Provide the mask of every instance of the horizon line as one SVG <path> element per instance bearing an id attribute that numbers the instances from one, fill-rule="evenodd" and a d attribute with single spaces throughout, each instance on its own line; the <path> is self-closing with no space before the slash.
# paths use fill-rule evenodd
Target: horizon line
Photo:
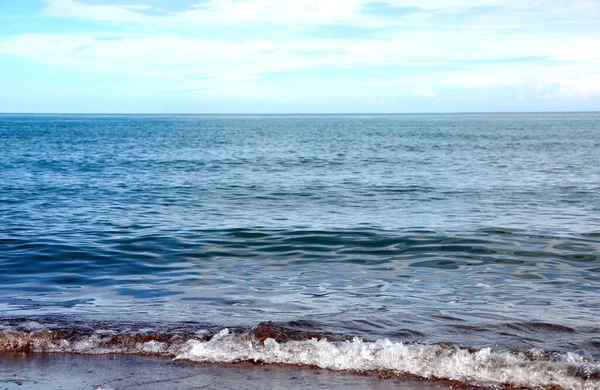
<path id="1" fill-rule="evenodd" d="M 371 113 L 367 112 L 355 112 L 357 113 L 343 112 L 315 113 L 308 112 L 298 113 L 271 113 L 267 112 L 263 113 L 206 113 L 176 112 L 171 113 L 165 112 L 158 112 L 154 113 L 150 112 L 0 112 L 0 115 L 115 115 L 137 115 L 141 116 L 146 115 L 166 116 L 171 115 L 198 116 L 290 116 L 294 115 L 305 116 L 352 116 L 375 115 L 452 115 L 460 115 L 513 114 L 587 114 L 600 113 L 600 110 L 576 110 L 572 111 L 477 111 L 435 112 L 375 112 Z"/>

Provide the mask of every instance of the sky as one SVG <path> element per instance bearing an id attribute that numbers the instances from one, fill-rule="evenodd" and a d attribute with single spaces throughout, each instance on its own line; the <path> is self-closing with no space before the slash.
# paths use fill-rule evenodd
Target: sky
<path id="1" fill-rule="evenodd" d="M 600 111 L 600 0 L 296 0 L 0 0 L 0 112 L 73 113 L 390 113 L 556 111 Z"/>

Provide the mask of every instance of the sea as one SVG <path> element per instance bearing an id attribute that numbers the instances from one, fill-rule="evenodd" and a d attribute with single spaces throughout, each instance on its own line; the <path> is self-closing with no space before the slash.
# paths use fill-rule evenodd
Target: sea
<path id="1" fill-rule="evenodd" d="M 600 389 L 600 113 L 507 113 L 499 114 L 342 115 L 0 115 L 0 353 L 158 356 L 176 360 L 222 365 L 247 362 L 359 373 L 373 372 L 487 388 Z"/>

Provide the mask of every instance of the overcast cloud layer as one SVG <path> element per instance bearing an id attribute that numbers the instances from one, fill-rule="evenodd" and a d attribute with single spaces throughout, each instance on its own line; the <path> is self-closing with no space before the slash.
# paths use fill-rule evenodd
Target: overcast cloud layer
<path id="1" fill-rule="evenodd" d="M 345 0 L 296 1 L 268 0 L 61 0 L 34 1 L 0 1 L 0 112 L 73 112 L 254 113 L 343 112 L 348 113 L 397 112 L 542 111 L 600 110 L 600 0 L 532 0 L 527 2 L 507 0 L 399 0 L 379 1 Z"/>

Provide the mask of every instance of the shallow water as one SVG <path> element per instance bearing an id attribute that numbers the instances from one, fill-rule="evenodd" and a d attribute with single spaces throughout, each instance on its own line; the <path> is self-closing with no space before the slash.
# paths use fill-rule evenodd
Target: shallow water
<path id="1" fill-rule="evenodd" d="M 516 367 L 561 373 L 564 388 L 599 388 L 600 326 L 600 114 L 402 115 L 402 116 L 0 116 L 0 346 L 11 351 L 8 334 L 32 341 L 26 350 L 52 350 L 52 346 L 34 342 L 47 330 L 70 342 L 65 351 L 98 353 L 94 332 L 129 334 L 136 342 L 140 328 L 159 332 L 167 343 L 180 329 L 184 339 L 160 348 L 187 348 L 169 352 L 160 349 L 156 354 L 214 361 L 214 353 L 193 355 L 191 346 L 205 332 L 212 337 L 226 328 L 252 339 L 254 351 L 239 351 L 238 360 L 255 359 L 266 340 L 253 333 L 258 324 L 266 323 L 284 334 L 276 342 L 291 350 L 287 356 L 260 355 L 259 360 L 297 363 L 300 352 L 314 347 L 287 343 L 325 337 L 335 345 L 320 345 L 317 354 L 350 349 L 359 354 L 372 353 L 390 347 L 397 355 L 373 358 L 383 369 L 420 375 L 411 371 L 409 352 L 430 348 L 420 356 L 441 357 L 440 367 L 455 367 L 453 371 L 435 371 L 431 376 L 511 385 L 528 385 L 516 377 L 499 373 L 498 359 L 517 355 L 508 372 Z M 486 377 L 473 377 L 469 361 L 492 359 L 498 370 Z M 116 352 L 143 353 L 134 347 L 125 351 L 122 337 L 109 342 Z M 369 363 L 353 360 L 343 369 L 376 369 Z M 368 353 L 359 344 L 344 347 L 354 336 L 368 344 Z M 75 351 L 72 343 L 87 340 L 87 350 Z M 440 345 L 464 348 L 447 356 Z M 305 360 L 307 364 L 328 367 L 324 360 Z M 535 385 L 553 385 L 552 378 L 540 379 Z"/>
<path id="2" fill-rule="evenodd" d="M 102 357 L 79 355 L 27 355 L 10 354 L 3 356 L 4 366 L 0 367 L 0 385 L 3 390 L 28 389 L 54 390 L 75 389 L 114 390 L 122 389 L 131 390 L 197 389 L 210 390 L 235 390 L 239 389 L 252 390 L 303 390 L 310 389 L 339 390 L 448 390 L 456 388 L 456 384 L 442 381 L 423 381 L 408 377 L 379 378 L 377 374 L 355 375 L 351 373 L 285 365 L 239 364 L 202 364 L 151 357 L 112 355 L 108 357 Z"/>

